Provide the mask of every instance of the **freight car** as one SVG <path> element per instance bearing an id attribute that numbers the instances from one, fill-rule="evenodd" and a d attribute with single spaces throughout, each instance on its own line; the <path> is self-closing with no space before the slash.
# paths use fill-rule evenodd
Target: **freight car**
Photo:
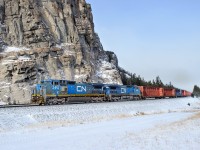
<path id="1" fill-rule="evenodd" d="M 192 93 L 189 92 L 185 90 L 182 90 L 182 96 L 184 97 L 191 96 Z"/>
<path id="2" fill-rule="evenodd" d="M 176 96 L 176 90 L 172 88 L 164 88 L 164 97 L 175 98 Z"/>
<path id="3" fill-rule="evenodd" d="M 141 93 L 141 95 L 142 99 L 151 98 L 160 98 L 158 99 L 164 98 L 164 89 L 159 87 L 153 87 L 143 86 L 139 86 Z"/>
<path id="4" fill-rule="evenodd" d="M 32 90 L 32 97 L 31 102 L 42 105 L 40 104 L 49 104 L 47 105 L 56 104 L 62 104 L 70 102 L 94 102 L 111 101 L 115 101 L 120 100 L 125 98 L 130 99 L 139 99 L 141 95 L 139 88 L 136 86 L 114 85 L 110 84 L 84 83 L 76 83 L 75 81 L 61 80 L 56 80 L 51 79 L 47 80 L 41 81 L 41 83 L 36 85 Z"/>

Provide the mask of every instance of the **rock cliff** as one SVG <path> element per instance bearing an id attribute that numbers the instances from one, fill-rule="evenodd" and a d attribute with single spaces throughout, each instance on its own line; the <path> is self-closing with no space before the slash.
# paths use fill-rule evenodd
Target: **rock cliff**
<path id="1" fill-rule="evenodd" d="M 112 52 L 104 51 L 103 47 L 97 34 L 95 33 L 91 5 L 85 2 L 85 0 L 0 0 L 0 68 L 0 101 L 8 103 L 30 103 L 31 86 L 43 79 L 49 78 L 75 80 L 75 81 L 80 82 L 84 81 L 89 82 L 116 83 L 121 84 L 121 78 L 119 73 L 117 56 Z"/>

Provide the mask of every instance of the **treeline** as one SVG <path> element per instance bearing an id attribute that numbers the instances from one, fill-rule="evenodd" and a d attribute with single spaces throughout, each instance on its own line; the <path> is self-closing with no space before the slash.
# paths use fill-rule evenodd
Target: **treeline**
<path id="1" fill-rule="evenodd" d="M 193 91 L 193 95 L 199 97 L 200 97 L 200 88 L 196 85 L 195 84 Z"/>
<path id="2" fill-rule="evenodd" d="M 138 75 L 134 74 L 128 72 L 128 73 L 124 70 L 123 69 L 121 73 L 120 73 L 122 80 L 123 84 L 126 85 L 131 85 L 146 86 L 164 87 L 167 88 L 174 88 L 174 87 L 171 82 L 168 84 L 164 84 L 161 80 L 159 76 L 157 76 L 155 80 L 149 81 L 143 80 L 145 79 L 139 76 L 141 75 L 136 76 Z"/>

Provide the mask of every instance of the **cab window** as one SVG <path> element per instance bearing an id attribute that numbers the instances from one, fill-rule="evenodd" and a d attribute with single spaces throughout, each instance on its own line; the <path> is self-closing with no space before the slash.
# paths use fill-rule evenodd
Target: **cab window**
<path id="1" fill-rule="evenodd" d="M 54 85 L 59 85 L 58 82 L 54 82 Z"/>

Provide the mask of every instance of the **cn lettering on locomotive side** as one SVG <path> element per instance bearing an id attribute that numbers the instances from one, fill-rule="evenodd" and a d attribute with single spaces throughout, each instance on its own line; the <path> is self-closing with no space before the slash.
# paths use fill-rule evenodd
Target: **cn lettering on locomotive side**
<path id="1" fill-rule="evenodd" d="M 77 92 L 86 92 L 87 91 L 86 86 L 77 86 Z"/>

